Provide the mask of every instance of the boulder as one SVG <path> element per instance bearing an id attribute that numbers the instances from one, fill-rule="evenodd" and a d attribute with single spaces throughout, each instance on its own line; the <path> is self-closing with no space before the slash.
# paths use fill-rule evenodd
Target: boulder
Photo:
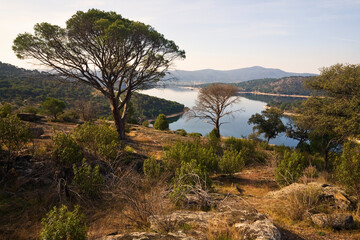
<path id="1" fill-rule="evenodd" d="M 18 112 L 17 117 L 20 119 L 24 121 L 33 122 L 37 122 L 41 121 L 43 117 L 41 116 L 35 115 L 37 114 L 27 113 L 19 113 Z"/>
<path id="2" fill-rule="evenodd" d="M 294 193 L 298 191 L 306 191 L 310 189 L 317 190 L 319 191 L 319 200 L 324 201 L 328 201 L 334 208 L 342 210 L 351 210 L 353 205 L 353 204 L 342 188 L 326 184 L 315 182 L 313 182 L 308 184 L 304 184 L 294 183 L 279 190 L 270 192 L 265 196 L 268 198 L 283 199 L 283 200 L 287 199 L 288 195 Z"/>
<path id="3" fill-rule="evenodd" d="M 351 214 L 341 214 L 343 213 L 331 214 L 320 213 L 318 214 L 314 214 L 310 216 L 311 221 L 316 225 L 322 227 L 330 227 L 336 229 L 352 229 L 356 226 L 355 225 L 353 218 Z"/>
<path id="4" fill-rule="evenodd" d="M 39 127 L 33 127 L 29 128 L 29 129 L 33 137 L 36 139 L 40 138 L 43 133 L 44 135 L 44 131 L 43 128 Z"/>

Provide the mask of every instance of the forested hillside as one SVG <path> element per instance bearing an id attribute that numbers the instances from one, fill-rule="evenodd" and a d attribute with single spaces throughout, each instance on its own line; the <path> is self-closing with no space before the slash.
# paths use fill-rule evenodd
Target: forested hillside
<path id="1" fill-rule="evenodd" d="M 259 92 L 268 93 L 282 94 L 295 95 L 310 95 L 311 91 L 304 88 L 303 84 L 306 79 L 310 77 L 294 76 L 292 77 L 286 77 L 278 79 L 273 78 L 257 79 L 239 83 L 235 84 L 239 89 L 240 91 L 251 92 L 255 92 L 255 91 Z"/>
<path id="2" fill-rule="evenodd" d="M 9 102 L 18 106 L 37 105 L 48 97 L 56 98 L 65 102 L 68 108 L 73 108 L 79 105 L 90 104 L 96 112 L 98 116 L 107 117 L 110 115 L 109 105 L 106 99 L 100 94 L 87 85 L 61 82 L 48 74 L 34 70 L 32 71 L 18 68 L 12 65 L 0 62 L 0 103 Z M 141 121 L 148 118 L 155 118 L 159 113 L 170 114 L 177 113 L 183 111 L 184 105 L 178 103 L 141 94 L 135 93 L 132 99 L 132 120 Z"/>

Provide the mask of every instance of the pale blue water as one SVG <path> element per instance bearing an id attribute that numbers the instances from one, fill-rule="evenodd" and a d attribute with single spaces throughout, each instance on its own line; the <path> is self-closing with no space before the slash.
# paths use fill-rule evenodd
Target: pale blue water
<path id="1" fill-rule="evenodd" d="M 233 110 L 241 110 L 234 113 L 232 118 L 227 116 L 221 119 L 222 124 L 220 128 L 220 133 L 222 136 L 247 137 L 252 131 L 253 125 L 249 125 L 247 122 L 251 115 L 263 111 L 266 104 L 265 102 L 252 100 L 242 97 L 241 96 L 241 101 L 232 107 Z M 141 93 L 181 103 L 190 108 L 194 106 L 198 94 L 197 90 L 178 88 L 155 88 L 152 89 L 141 91 Z M 204 136 L 213 129 L 213 125 L 207 123 L 198 119 L 186 119 L 183 115 L 179 119 L 169 125 L 170 130 L 183 129 L 190 133 L 191 132 L 196 132 L 200 133 Z M 287 137 L 282 133 L 276 138 L 270 140 L 270 144 L 284 145 L 293 147 L 297 145 L 297 141 Z M 288 122 L 287 118 L 282 118 L 284 125 Z"/>

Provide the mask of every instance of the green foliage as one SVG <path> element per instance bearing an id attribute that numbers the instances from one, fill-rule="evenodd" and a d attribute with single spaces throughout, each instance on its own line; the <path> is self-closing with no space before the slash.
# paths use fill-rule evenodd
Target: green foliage
<path id="1" fill-rule="evenodd" d="M 217 157 L 213 148 L 208 146 L 203 146 L 198 140 L 194 140 L 196 141 L 177 142 L 165 150 L 165 160 L 166 167 L 169 171 L 173 172 L 181 166 L 182 162 L 190 163 L 194 159 L 197 164 L 210 173 L 217 171 L 218 167 L 218 161 Z"/>
<path id="2" fill-rule="evenodd" d="M 248 164 L 254 161 L 263 161 L 262 156 L 255 151 L 256 142 L 252 141 L 252 140 L 236 138 L 235 137 L 231 137 L 229 138 L 228 138 L 224 141 L 225 145 L 225 149 L 230 150 L 235 150 L 238 152 L 242 151 L 241 152 L 246 164 Z"/>
<path id="3" fill-rule="evenodd" d="M 186 136 L 187 134 L 187 132 L 183 129 L 179 129 L 175 131 L 177 132 L 176 133 L 180 135 L 181 136 Z"/>
<path id="4" fill-rule="evenodd" d="M 149 127 L 149 122 L 147 121 L 143 121 L 142 126 L 147 127 Z"/>
<path id="5" fill-rule="evenodd" d="M 65 205 L 61 205 L 63 206 L 59 209 L 55 207 L 47 214 L 46 218 L 43 218 L 41 222 L 42 224 L 42 228 L 40 234 L 40 240 L 83 240 L 87 239 L 87 228 L 84 222 L 84 215 L 79 213 L 79 206 L 75 207 L 74 211 L 69 211 Z"/>
<path id="6" fill-rule="evenodd" d="M 154 128 L 160 130 L 164 130 L 168 129 L 169 125 L 169 124 L 167 120 L 165 115 L 163 114 L 159 114 L 154 124 Z"/>
<path id="7" fill-rule="evenodd" d="M 98 124 L 91 122 L 87 122 L 83 124 L 74 130 L 74 134 L 75 138 L 81 146 L 87 149 L 91 153 L 95 155 L 106 159 L 107 160 L 113 160 L 117 158 L 118 152 L 122 149 L 118 134 L 114 127 L 107 123 L 102 121 Z"/>
<path id="8" fill-rule="evenodd" d="M 285 151 L 283 157 L 278 163 L 276 170 L 275 177 L 276 182 L 281 185 L 288 185 L 297 181 L 298 178 L 302 175 L 305 168 L 309 165 L 304 156 L 300 153 L 296 151 L 291 152 L 287 151 Z"/>
<path id="9" fill-rule="evenodd" d="M 4 103 L 4 104 L 0 106 L 0 118 L 6 117 L 11 114 L 12 110 L 12 108 L 11 104 L 7 103 Z"/>
<path id="10" fill-rule="evenodd" d="M 147 178 L 152 179 L 158 179 L 156 178 L 160 177 L 161 171 L 161 166 L 154 157 L 147 158 L 144 162 L 143 168 L 144 174 Z"/>
<path id="11" fill-rule="evenodd" d="M 71 166 L 72 164 L 80 162 L 82 160 L 83 156 L 81 147 L 78 145 L 72 135 L 67 133 L 62 133 L 60 132 L 55 134 L 55 135 L 52 139 L 54 144 L 53 155 L 53 156 L 56 160 L 62 164 L 67 166 Z"/>
<path id="12" fill-rule="evenodd" d="M 257 134 L 264 134 L 266 139 L 267 139 L 267 144 L 271 138 L 275 138 L 279 133 L 284 132 L 285 132 L 286 128 L 283 123 L 282 124 L 281 118 L 283 111 L 275 108 L 270 108 L 260 112 L 263 114 L 257 114 L 259 113 L 253 114 L 250 118 L 249 117 L 248 124 L 254 124 L 253 130 L 257 130 Z"/>
<path id="13" fill-rule="evenodd" d="M 352 142 L 348 142 L 344 144 L 343 149 L 342 155 L 337 158 L 336 175 L 340 183 L 344 184 L 347 190 L 351 193 L 356 195 L 360 200 L 360 184 L 359 186 L 360 180 L 360 148 L 359 144 Z"/>
<path id="14" fill-rule="evenodd" d="M 80 118 L 80 116 L 76 110 L 72 109 L 72 110 L 67 111 L 63 113 L 58 116 L 59 120 L 60 121 L 65 122 L 76 123 Z"/>
<path id="15" fill-rule="evenodd" d="M 100 195 L 101 190 L 104 183 L 104 179 L 102 175 L 100 174 L 100 170 L 99 166 L 92 167 L 86 163 L 85 159 L 83 159 L 82 165 L 78 167 L 76 167 L 75 163 L 73 166 L 74 175 L 73 182 L 72 182 L 79 190 L 81 194 L 83 194 L 87 195 L 91 197 L 96 197 Z"/>
<path id="16" fill-rule="evenodd" d="M 195 159 L 193 159 L 189 162 L 182 161 L 180 167 L 176 169 L 175 175 L 173 179 L 173 190 L 170 195 L 170 199 L 178 206 L 184 199 L 185 195 L 191 192 L 206 190 L 211 187 L 212 183 L 207 171 L 200 165 L 199 165 Z"/>
<path id="17" fill-rule="evenodd" d="M 199 138 L 203 136 L 202 135 L 201 133 L 188 133 L 187 136 L 195 138 Z"/>
<path id="18" fill-rule="evenodd" d="M 220 137 L 219 131 L 215 128 L 213 128 L 212 131 L 209 132 L 208 137 L 210 141 L 219 141 Z"/>
<path id="19" fill-rule="evenodd" d="M 60 100 L 53 98 L 47 97 L 45 101 L 41 102 L 41 107 L 43 112 L 46 114 L 53 116 L 53 120 L 57 120 L 57 116 L 64 111 L 66 106 L 64 102 Z"/>
<path id="20" fill-rule="evenodd" d="M 3 146 L 7 154 L 9 160 L 15 157 L 19 151 L 23 148 L 25 144 L 31 140 L 32 136 L 29 130 L 29 126 L 21 121 L 18 117 L 11 115 L 7 115 L 7 117 L 0 118 L 0 150 Z M 8 161 L 8 169 L 10 163 Z"/>
<path id="21" fill-rule="evenodd" d="M 28 113 L 35 114 L 39 113 L 40 109 L 36 107 L 32 106 L 26 106 L 23 111 L 23 112 Z"/>
<path id="22" fill-rule="evenodd" d="M 230 174 L 237 172 L 240 172 L 243 168 L 245 164 L 244 156 L 243 155 L 242 151 L 232 150 L 224 150 L 223 156 L 220 158 L 219 163 L 219 168 L 221 173 Z"/>

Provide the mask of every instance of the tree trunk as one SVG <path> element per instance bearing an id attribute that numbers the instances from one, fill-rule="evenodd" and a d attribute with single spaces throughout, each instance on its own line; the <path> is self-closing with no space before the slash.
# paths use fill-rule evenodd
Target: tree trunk
<path id="1" fill-rule="evenodd" d="M 119 106 L 118 101 L 117 99 L 112 99 L 108 101 L 110 101 L 110 105 L 116 129 L 119 135 L 119 139 L 121 140 L 125 139 L 125 119 L 122 119 L 121 115 L 120 117 L 120 111 L 118 107 Z"/>
<path id="2" fill-rule="evenodd" d="M 268 137 L 266 143 L 269 144 L 269 142 L 271 138 L 272 137 Z"/>
<path id="3" fill-rule="evenodd" d="M 215 127 L 216 133 L 218 138 L 220 138 L 220 127 L 219 118 L 216 119 Z"/>

